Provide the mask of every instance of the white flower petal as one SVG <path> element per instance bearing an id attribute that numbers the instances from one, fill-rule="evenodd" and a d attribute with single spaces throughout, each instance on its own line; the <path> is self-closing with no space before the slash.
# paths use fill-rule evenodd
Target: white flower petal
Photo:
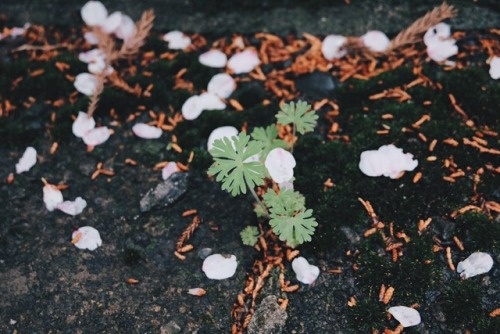
<path id="1" fill-rule="evenodd" d="M 330 60 L 342 58 L 347 53 L 347 49 L 342 49 L 343 45 L 347 42 L 347 38 L 343 36 L 339 35 L 329 35 L 325 37 L 322 43 L 322 53 L 325 59 Z"/>
<path id="2" fill-rule="evenodd" d="M 225 137 L 230 138 L 238 135 L 238 131 L 235 127 L 231 126 L 225 126 L 214 129 L 208 137 L 207 145 L 207 149 L 210 150 L 213 148 L 213 144 L 217 139 L 221 139 Z"/>
<path id="3" fill-rule="evenodd" d="M 202 296 L 206 294 L 206 290 L 202 288 L 192 288 L 188 290 L 188 294 L 190 294 L 196 296 Z"/>
<path id="4" fill-rule="evenodd" d="M 194 95 L 187 99 L 184 103 L 182 107 L 182 114 L 184 119 L 189 120 L 193 120 L 199 117 L 199 115 L 203 112 L 202 103 L 200 96 L 196 95 Z"/>
<path id="5" fill-rule="evenodd" d="M 121 16 L 121 20 L 119 26 L 114 30 L 115 36 L 123 40 L 126 40 L 133 36 L 134 36 L 137 31 L 137 28 L 134 22 L 129 16 L 122 14 Z"/>
<path id="6" fill-rule="evenodd" d="M 84 134 L 82 138 L 86 145 L 92 146 L 96 146 L 103 143 L 108 140 L 110 136 L 110 132 L 108 128 L 104 126 L 102 127 L 95 128 L 91 130 Z"/>
<path id="7" fill-rule="evenodd" d="M 95 33 L 93 32 L 87 32 L 85 33 L 84 34 L 84 38 L 86 42 L 92 45 L 94 45 L 98 44 L 98 40 L 99 41 Z"/>
<path id="8" fill-rule="evenodd" d="M 312 284 L 316 280 L 319 275 L 320 271 L 318 267 L 310 264 L 308 262 L 304 257 L 297 257 L 292 262 L 292 268 L 296 275 L 297 280 L 305 284 Z"/>
<path id="9" fill-rule="evenodd" d="M 252 48 L 253 49 L 248 49 L 241 52 L 235 54 L 229 59 L 227 63 L 227 67 L 232 70 L 236 74 L 247 73 L 251 71 L 261 63 L 256 50 Z"/>
<path id="10" fill-rule="evenodd" d="M 207 92 L 200 95 L 200 103 L 203 110 L 224 110 L 226 107 L 226 105 L 217 95 Z"/>
<path id="11" fill-rule="evenodd" d="M 137 136 L 141 138 L 148 139 L 155 139 L 160 138 L 163 132 L 161 128 L 160 128 L 143 123 L 136 123 L 132 128 L 133 133 Z"/>
<path id="12" fill-rule="evenodd" d="M 381 31 L 374 30 L 372 31 L 368 31 L 367 33 L 360 37 L 362 43 L 370 50 L 374 52 L 383 52 L 388 49 L 390 45 L 390 41 L 388 37 Z"/>
<path id="13" fill-rule="evenodd" d="M 100 1 L 88 1 L 81 9 L 81 16 L 84 22 L 89 26 L 94 26 L 99 25 L 104 23 L 108 15 L 107 9 L 105 7 Z"/>
<path id="14" fill-rule="evenodd" d="M 492 257 L 487 253 L 480 252 L 476 252 L 471 254 L 468 258 L 463 261 L 458 263 L 457 270 L 461 277 L 461 278 L 466 279 L 478 275 L 489 272 L 494 264 Z"/>
<path id="15" fill-rule="evenodd" d="M 72 241 L 75 246 L 80 249 L 87 249 L 91 251 L 95 250 L 97 248 L 102 245 L 102 241 L 98 230 L 92 227 L 88 226 L 81 227 L 72 233 Z"/>
<path id="16" fill-rule="evenodd" d="M 500 57 L 496 56 L 495 56 L 491 59 L 490 63 L 490 67 L 489 72 L 491 78 L 495 80 L 500 78 Z"/>
<path id="17" fill-rule="evenodd" d="M 114 32 L 120 26 L 122 19 L 122 13 L 118 11 L 117 11 L 108 16 L 106 20 L 100 25 L 101 28 L 105 33 L 110 34 Z"/>
<path id="18" fill-rule="evenodd" d="M 203 264 L 202 269 L 208 278 L 211 279 L 222 280 L 233 276 L 236 271 L 237 263 L 236 256 L 232 255 L 226 256 L 219 254 L 214 254 L 209 256 L 204 260 Z"/>
<path id="19" fill-rule="evenodd" d="M 85 112 L 80 111 L 78 114 L 77 118 L 75 120 L 72 125 L 72 131 L 75 136 L 81 138 L 86 133 L 95 128 L 95 121 L 93 117 L 89 117 Z"/>
<path id="20" fill-rule="evenodd" d="M 388 308 L 388 312 L 393 315 L 395 319 L 399 321 L 403 327 L 408 327 L 417 325 L 421 323 L 421 317 L 418 311 L 412 308 L 404 306 L 396 306 Z"/>
<path id="21" fill-rule="evenodd" d="M 451 35 L 451 27 L 447 24 L 442 22 L 435 25 L 428 29 L 423 38 L 424 42 L 425 45 L 428 46 L 436 41 L 442 41 L 448 39 Z"/>
<path id="22" fill-rule="evenodd" d="M 236 84 L 233 78 L 229 75 L 225 73 L 221 73 L 213 76 L 209 82 L 207 87 L 207 91 L 223 99 L 227 98 L 233 93 L 236 88 Z"/>
<path id="23" fill-rule="evenodd" d="M 199 62 L 204 65 L 209 67 L 218 68 L 222 68 L 226 66 L 227 60 L 227 56 L 221 51 L 219 50 L 213 49 L 204 53 L 199 56 Z"/>
<path id="24" fill-rule="evenodd" d="M 43 200 L 48 211 L 53 211 L 57 206 L 63 202 L 63 196 L 60 190 L 58 190 L 55 186 L 50 184 L 46 184 L 43 189 Z"/>
<path id="25" fill-rule="evenodd" d="M 455 39 L 448 39 L 443 41 L 439 41 L 437 40 L 431 43 L 427 47 L 427 53 L 430 58 L 437 62 L 441 62 L 458 53 L 458 47 L 455 43 Z"/>
<path id="26" fill-rule="evenodd" d="M 81 197 L 77 197 L 74 201 L 65 201 L 61 203 L 57 206 L 57 209 L 69 215 L 75 216 L 81 213 L 86 206 L 87 206 L 87 202 L 82 198 Z"/>
<path id="27" fill-rule="evenodd" d="M 97 77 L 89 73 L 81 73 L 76 76 L 74 83 L 74 87 L 81 93 L 85 95 L 90 96 L 94 93 L 98 84 L 98 80 Z"/>
<path id="28" fill-rule="evenodd" d="M 78 55 L 79 60 L 86 63 L 90 63 L 96 61 L 96 59 L 104 59 L 105 56 L 102 50 L 96 48 L 88 51 L 79 53 L 79 57 Z"/>
<path id="29" fill-rule="evenodd" d="M 16 170 L 16 173 L 19 174 L 28 171 L 36 164 L 37 160 L 37 154 L 36 150 L 32 147 L 27 147 L 25 151 L 19 161 L 15 166 Z"/>
<path id="30" fill-rule="evenodd" d="M 291 153 L 281 148 L 276 148 L 271 150 L 267 156 L 265 162 L 265 166 L 274 182 L 279 183 L 290 181 L 294 176 L 293 169 L 296 165 L 296 161 Z"/>
<path id="31" fill-rule="evenodd" d="M 163 180 L 167 180 L 171 175 L 175 173 L 180 172 L 180 170 L 175 162 L 169 162 L 162 170 L 162 178 Z"/>
<path id="32" fill-rule="evenodd" d="M 413 159 L 413 155 L 409 153 L 404 154 L 402 149 L 398 148 L 391 144 L 392 145 L 383 145 L 377 150 L 371 150 L 362 152 L 360 158 L 359 168 L 365 175 L 373 177 L 384 176 L 389 177 L 394 179 L 399 177 L 403 171 L 413 171 L 418 165 L 418 161 Z"/>
<path id="33" fill-rule="evenodd" d="M 169 43 L 168 46 L 170 49 L 177 50 L 181 50 L 186 48 L 190 46 L 191 44 L 191 39 L 186 35 L 183 32 L 175 30 L 165 34 L 163 37 L 163 40 Z"/>

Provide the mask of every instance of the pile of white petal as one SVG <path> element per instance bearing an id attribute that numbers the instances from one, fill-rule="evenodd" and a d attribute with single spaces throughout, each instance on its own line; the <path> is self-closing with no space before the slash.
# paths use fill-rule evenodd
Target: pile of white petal
<path id="1" fill-rule="evenodd" d="M 229 75 L 225 73 L 215 74 L 210 80 L 207 87 L 207 92 L 197 95 L 192 96 L 185 101 L 182 107 L 182 114 L 185 120 L 193 120 L 199 117 L 204 110 L 223 110 L 227 107 L 223 100 L 230 96 L 236 88 L 236 84 L 233 78 Z"/>
<path id="2" fill-rule="evenodd" d="M 449 25 L 445 23 L 440 23 L 428 29 L 424 36 L 424 42 L 427 47 L 427 53 L 430 58 L 437 62 L 441 62 L 446 60 L 450 57 L 458 53 L 458 48 L 456 45 L 456 40 L 450 37 L 451 35 L 451 29 Z"/>
<path id="3" fill-rule="evenodd" d="M 418 161 L 413 159 L 413 155 L 409 153 L 404 154 L 402 149 L 401 149 L 391 144 L 382 146 L 377 150 L 362 151 L 360 159 L 359 168 L 365 175 L 373 177 L 383 176 L 395 179 L 401 176 L 404 171 L 413 171 L 418 165 Z"/>
<path id="4" fill-rule="evenodd" d="M 72 129 L 73 134 L 77 137 L 82 138 L 86 145 L 91 146 L 95 146 L 103 143 L 109 139 L 111 131 L 105 126 L 95 127 L 96 123 L 93 117 L 89 117 L 85 112 L 80 111 L 75 121 L 73 122 Z"/>
<path id="5" fill-rule="evenodd" d="M 56 186 L 48 183 L 47 182 L 43 188 L 43 200 L 48 211 L 52 211 L 57 209 L 69 215 L 75 216 L 81 213 L 87 205 L 87 203 L 82 197 L 78 197 L 73 201 L 64 201 L 62 193 Z"/>

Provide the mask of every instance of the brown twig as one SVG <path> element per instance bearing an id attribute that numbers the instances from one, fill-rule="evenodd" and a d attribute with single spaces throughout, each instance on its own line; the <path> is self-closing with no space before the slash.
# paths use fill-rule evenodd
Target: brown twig
<path id="1" fill-rule="evenodd" d="M 176 249 L 178 253 L 183 247 L 184 242 L 188 240 L 194 233 L 194 232 L 198 227 L 201 221 L 201 220 L 198 216 L 194 216 L 192 220 L 192 222 L 184 231 L 179 238 L 176 244 Z"/>
<path id="2" fill-rule="evenodd" d="M 134 56 L 143 45 L 144 45 L 146 38 L 153 26 L 153 22 L 155 18 L 154 11 L 152 10 L 146 10 L 142 15 L 140 20 L 136 23 L 137 30 L 135 34 L 124 42 L 120 50 L 114 53 L 111 59 L 115 60 L 116 59 L 129 57 Z"/>
<path id="3" fill-rule="evenodd" d="M 422 17 L 417 20 L 407 28 L 403 30 L 392 40 L 389 48 L 386 53 L 390 52 L 405 45 L 416 43 L 420 40 L 421 34 L 425 33 L 428 29 L 442 21 L 456 16 L 457 11 L 454 7 L 443 2 L 441 5 L 428 12 Z"/>
<path id="4" fill-rule="evenodd" d="M 93 114 L 97 108 L 97 105 L 99 101 L 101 95 L 104 89 L 104 85 L 105 75 L 101 74 L 96 76 L 98 81 L 97 82 L 96 88 L 90 99 L 90 101 L 89 106 L 87 112 L 88 117 L 92 117 Z"/>

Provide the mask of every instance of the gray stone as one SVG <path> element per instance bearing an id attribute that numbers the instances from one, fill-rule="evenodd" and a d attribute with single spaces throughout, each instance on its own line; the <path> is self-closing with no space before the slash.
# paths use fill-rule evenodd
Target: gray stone
<path id="1" fill-rule="evenodd" d="M 263 299 L 262 301 L 256 310 L 248 326 L 248 334 L 281 334 L 286 323 L 287 316 L 287 312 L 281 308 L 277 301 L 277 296 L 272 295 Z"/>
<path id="2" fill-rule="evenodd" d="M 334 90 L 336 86 L 334 82 L 333 77 L 330 73 L 315 71 L 315 72 L 307 74 L 301 76 L 296 79 L 296 88 L 303 94 L 307 97 L 313 100 L 319 100 L 325 98 L 332 98 Z"/>
<path id="3" fill-rule="evenodd" d="M 157 187 L 148 191 L 145 196 L 141 199 L 140 204 L 140 208 L 141 212 L 146 212 L 150 211 L 153 207 L 160 206 L 168 206 L 175 202 L 176 200 L 186 192 L 187 188 L 187 183 L 188 173 L 175 173 L 165 181 L 157 185 Z"/>

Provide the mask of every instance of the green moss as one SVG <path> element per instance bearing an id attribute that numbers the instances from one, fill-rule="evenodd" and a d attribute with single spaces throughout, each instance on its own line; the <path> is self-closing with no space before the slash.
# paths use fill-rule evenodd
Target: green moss
<path id="1" fill-rule="evenodd" d="M 350 327 L 356 329 L 355 333 L 371 333 L 373 329 L 379 329 L 383 328 L 386 316 L 385 305 L 372 298 L 360 298 L 355 306 L 348 308 L 347 317 Z"/>
<path id="2" fill-rule="evenodd" d="M 464 247 L 469 250 L 474 251 L 492 252 L 495 253 L 500 251 L 500 224 L 494 221 L 484 214 L 477 212 L 468 212 L 456 218 L 457 235 L 462 242 L 464 242 Z"/>
<path id="3" fill-rule="evenodd" d="M 488 312 L 482 309 L 482 294 L 481 287 L 473 280 L 466 280 L 464 281 L 456 281 L 447 286 L 442 297 L 442 308 L 449 326 L 453 328 L 468 329 L 474 333 L 495 333 L 486 331 L 495 324 L 498 325 L 498 321 L 493 320 L 488 317 Z"/>

